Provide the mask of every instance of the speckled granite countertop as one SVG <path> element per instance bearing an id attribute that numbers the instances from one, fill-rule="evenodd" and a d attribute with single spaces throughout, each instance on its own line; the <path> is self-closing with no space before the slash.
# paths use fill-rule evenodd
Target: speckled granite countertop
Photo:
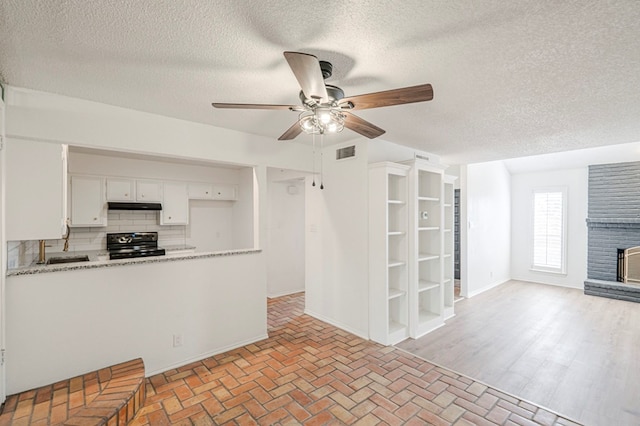
<path id="1" fill-rule="evenodd" d="M 162 248 L 164 248 L 166 252 L 171 252 L 190 251 L 195 251 L 196 247 L 188 245 L 184 245 L 180 244 L 182 245 L 162 245 Z"/>
<path id="2" fill-rule="evenodd" d="M 33 264 L 29 266 L 7 270 L 7 276 L 27 275 L 53 272 L 123 266 L 126 265 L 180 261 L 184 260 L 257 253 L 261 252 L 261 249 L 243 249 L 196 253 L 192 251 L 196 247 L 186 246 L 171 246 L 164 249 L 171 255 L 146 257 L 127 259 L 109 260 L 106 250 L 99 251 L 67 253 L 55 253 L 46 257 L 71 257 L 85 255 L 89 256 L 89 261 L 48 265 L 43 265 Z M 179 251 L 186 251 L 183 254 Z"/>

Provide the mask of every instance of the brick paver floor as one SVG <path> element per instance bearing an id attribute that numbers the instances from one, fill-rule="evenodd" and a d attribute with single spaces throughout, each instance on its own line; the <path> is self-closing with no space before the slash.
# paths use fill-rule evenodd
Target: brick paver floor
<path id="1" fill-rule="evenodd" d="M 262 341 L 147 378 L 147 402 L 131 425 L 204 425 L 217 424 L 240 425 L 387 425 L 534 425 L 576 425 L 565 418 L 450 371 L 436 366 L 396 348 L 378 345 L 303 314 L 304 293 L 269 300 L 269 339 Z"/>

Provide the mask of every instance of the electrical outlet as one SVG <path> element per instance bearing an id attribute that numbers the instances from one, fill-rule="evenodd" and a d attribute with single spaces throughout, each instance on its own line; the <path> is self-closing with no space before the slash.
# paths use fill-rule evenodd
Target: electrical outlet
<path id="1" fill-rule="evenodd" d="M 183 345 L 183 335 L 181 334 L 174 334 L 173 337 L 173 347 L 178 347 Z"/>

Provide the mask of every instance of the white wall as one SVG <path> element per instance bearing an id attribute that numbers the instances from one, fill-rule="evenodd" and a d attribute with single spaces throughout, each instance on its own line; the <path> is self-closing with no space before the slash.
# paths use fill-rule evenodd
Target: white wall
<path id="1" fill-rule="evenodd" d="M 213 162 L 209 165 L 195 162 L 188 164 L 185 159 L 173 163 L 170 158 L 163 159 L 162 157 L 150 156 L 146 158 L 136 155 L 132 158 L 128 158 L 117 152 L 112 155 L 108 152 L 102 151 L 98 153 L 76 152 L 72 146 L 68 156 L 68 170 L 70 174 L 78 174 L 117 177 L 151 179 L 173 181 L 202 182 L 238 184 L 241 167 L 218 166 Z"/>
<path id="2" fill-rule="evenodd" d="M 440 157 L 434 154 L 386 141 L 380 138 L 376 138 L 368 141 L 367 149 L 368 161 L 370 163 L 375 163 L 385 161 L 398 162 L 409 161 L 414 159 L 417 154 L 424 159 L 436 164 L 440 163 Z"/>
<path id="3" fill-rule="evenodd" d="M 23 138 L 96 148 L 112 149 L 117 151 L 163 155 L 176 158 L 207 160 L 243 165 L 265 164 L 269 166 L 311 171 L 311 147 L 307 144 L 298 143 L 284 144 L 275 138 L 267 138 L 212 126 L 94 102 L 26 89 L 7 87 L 6 133 L 10 137 Z"/>
<path id="4" fill-rule="evenodd" d="M 260 196 L 266 193 L 266 181 L 262 178 L 256 182 L 255 178 L 255 173 L 253 169 L 245 168 L 239 170 L 239 191 L 237 200 L 232 203 L 232 232 L 233 236 L 231 248 L 237 249 L 257 246 L 255 236 L 256 230 L 252 224 L 256 212 L 259 212 L 259 206 L 255 198 L 256 192 L 260 192 Z M 266 231 L 266 222 L 260 222 Z M 259 213 L 266 216 L 266 210 Z"/>
<path id="5" fill-rule="evenodd" d="M 269 298 L 304 291 L 305 287 L 305 192 L 304 178 L 281 181 L 273 180 L 278 178 L 280 173 L 273 173 L 271 168 L 268 172 L 269 179 L 268 198 L 268 210 L 267 291 Z"/>
<path id="6" fill-rule="evenodd" d="M 58 381 L 141 356 L 145 362 L 146 374 L 150 375 L 236 347 L 266 338 L 266 288 L 263 253 L 249 254 L 126 266 L 8 277 L 6 310 L 8 359 L 7 364 L 7 392 L 11 394 Z M 173 347 L 173 334 L 183 334 L 183 346 Z"/>
<path id="7" fill-rule="evenodd" d="M 307 259 L 305 267 L 306 295 L 306 313 L 358 335 L 368 338 L 368 171 L 367 140 L 359 140 L 324 148 L 324 190 L 319 190 L 319 178 L 316 179 L 317 186 L 311 187 L 311 178 L 307 178 L 306 191 L 307 196 L 306 209 L 306 247 Z M 335 149 L 356 144 L 356 157 L 335 161 Z"/>
<path id="8" fill-rule="evenodd" d="M 461 189 L 464 200 L 461 204 L 461 249 L 462 255 L 461 288 L 464 297 L 471 297 L 485 291 L 510 279 L 511 247 L 511 220 L 510 216 L 511 204 L 510 174 L 501 161 L 473 164 L 461 167 Z"/>
<path id="9" fill-rule="evenodd" d="M 233 223 L 233 201 L 189 200 L 189 207 L 190 216 L 189 223 L 186 228 L 186 243 L 195 247 L 197 252 L 203 252 L 223 250 L 227 250 L 234 247 L 233 238 L 233 231 L 230 225 Z M 250 221 L 244 225 L 249 228 L 253 223 Z"/>
<path id="10" fill-rule="evenodd" d="M 587 216 L 588 196 L 588 168 L 583 168 L 573 169 L 515 174 L 511 178 L 512 185 L 511 190 L 512 203 L 511 242 L 512 247 L 511 274 L 513 279 L 578 288 L 583 288 L 583 283 L 587 276 L 587 229 L 585 221 Z M 567 257 L 567 275 L 555 274 L 534 271 L 530 270 L 532 257 L 532 227 L 533 222 L 532 211 L 532 193 L 535 188 L 545 187 L 562 186 L 567 187 Z"/>
<path id="11" fill-rule="evenodd" d="M 5 173 L 6 167 L 4 145 L 0 151 L 0 344 L 2 348 L 6 348 L 5 339 L 5 314 L 4 310 L 5 302 L 5 279 L 7 268 L 7 261 L 8 257 L 6 240 L 5 223 Z M 5 374 L 5 364 L 0 365 L 0 403 L 4 402 L 6 397 Z M 0 135 L 4 144 L 5 139 L 5 102 L 0 98 Z"/>

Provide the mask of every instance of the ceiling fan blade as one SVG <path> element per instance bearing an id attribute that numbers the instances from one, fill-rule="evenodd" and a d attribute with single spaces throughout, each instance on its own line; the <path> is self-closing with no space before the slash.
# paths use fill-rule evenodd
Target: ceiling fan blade
<path id="1" fill-rule="evenodd" d="M 285 51 L 284 55 L 298 82 L 305 96 L 310 99 L 314 99 L 320 103 L 328 102 L 328 96 L 319 62 L 316 56 L 304 53 Z"/>
<path id="2" fill-rule="evenodd" d="M 370 139 L 380 136 L 386 132 L 386 131 L 359 117 L 355 115 L 345 111 L 341 112 L 345 115 L 345 119 L 344 126 L 355 132 L 360 134 Z"/>
<path id="3" fill-rule="evenodd" d="M 415 86 L 372 93 L 343 98 L 340 102 L 341 104 L 351 102 L 354 110 L 361 109 L 366 109 L 397 105 L 419 102 L 428 101 L 433 99 L 433 90 L 431 84 L 424 84 Z"/>
<path id="4" fill-rule="evenodd" d="M 263 104 L 249 104 L 227 103 L 212 103 L 212 106 L 216 108 L 244 109 L 266 109 L 287 110 L 298 109 L 300 106 L 290 105 L 285 105 Z"/>
<path id="5" fill-rule="evenodd" d="M 279 140 L 291 140 L 297 137 L 302 131 L 302 129 L 299 124 L 297 120 L 293 125 L 282 134 L 278 139 Z"/>

